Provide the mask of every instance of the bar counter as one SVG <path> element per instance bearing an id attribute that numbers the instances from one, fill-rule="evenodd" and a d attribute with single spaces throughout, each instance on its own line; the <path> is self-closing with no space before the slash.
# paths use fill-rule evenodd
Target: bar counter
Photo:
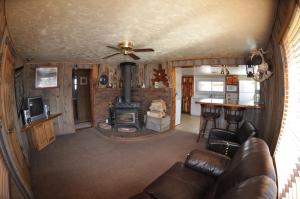
<path id="1" fill-rule="evenodd" d="M 253 108 L 260 109 L 264 107 L 263 104 L 255 104 L 254 101 L 241 101 L 243 100 L 235 101 L 226 101 L 225 99 L 211 98 L 207 98 L 194 102 L 197 104 L 210 104 L 216 106 L 228 107 L 245 108 Z"/>

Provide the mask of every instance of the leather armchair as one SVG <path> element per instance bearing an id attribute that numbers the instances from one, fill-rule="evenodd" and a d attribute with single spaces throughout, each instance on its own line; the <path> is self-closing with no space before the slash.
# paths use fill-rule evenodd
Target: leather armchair
<path id="1" fill-rule="evenodd" d="M 227 156 L 232 157 L 244 142 L 251 137 L 253 137 L 257 135 L 257 130 L 254 125 L 250 122 L 249 121 L 245 121 L 239 129 L 235 132 L 223 129 L 213 128 L 210 130 L 208 140 L 208 149 Z"/>

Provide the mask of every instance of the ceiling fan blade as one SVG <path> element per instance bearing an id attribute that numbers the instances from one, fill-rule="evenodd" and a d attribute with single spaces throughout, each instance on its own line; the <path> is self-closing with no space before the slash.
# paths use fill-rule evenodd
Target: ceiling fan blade
<path id="1" fill-rule="evenodd" d="M 122 53 L 116 53 L 102 58 L 102 59 L 106 59 L 113 56 L 120 54 Z"/>
<path id="2" fill-rule="evenodd" d="M 106 46 L 106 47 L 119 51 L 122 50 L 118 48 L 113 46 Z"/>
<path id="3" fill-rule="evenodd" d="M 150 48 L 146 48 L 142 49 L 133 49 L 134 52 L 154 52 L 154 49 Z"/>
<path id="4" fill-rule="evenodd" d="M 127 55 L 131 56 L 130 57 L 136 60 L 141 59 L 139 57 L 132 53 L 131 53 Z"/>

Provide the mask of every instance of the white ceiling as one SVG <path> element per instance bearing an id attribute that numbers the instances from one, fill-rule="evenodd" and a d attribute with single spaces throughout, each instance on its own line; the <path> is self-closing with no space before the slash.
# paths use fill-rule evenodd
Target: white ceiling
<path id="1" fill-rule="evenodd" d="M 145 1 L 139 0 L 62 0 L 8 0 L 6 4 L 8 26 L 17 49 L 24 58 L 32 58 L 36 61 L 60 61 L 103 62 L 102 57 L 116 52 L 104 46 L 109 45 L 116 45 L 123 40 L 132 40 L 137 48 L 153 48 L 156 52 L 144 53 L 135 53 L 141 57 L 141 62 L 159 62 L 169 60 L 224 57 L 241 57 L 253 49 L 265 46 L 270 36 L 277 4 L 277 0 L 153 0 Z M 105 61 L 114 63 L 129 60 L 127 56 L 119 55 Z"/>

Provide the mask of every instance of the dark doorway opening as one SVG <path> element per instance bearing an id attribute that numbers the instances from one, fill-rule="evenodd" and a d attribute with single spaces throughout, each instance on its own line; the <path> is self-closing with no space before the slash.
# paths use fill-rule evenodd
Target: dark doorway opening
<path id="1" fill-rule="evenodd" d="M 75 129 L 78 129 L 91 127 L 91 107 L 90 86 L 90 69 L 73 69 L 72 72 L 72 89 L 73 109 L 74 115 Z"/>

